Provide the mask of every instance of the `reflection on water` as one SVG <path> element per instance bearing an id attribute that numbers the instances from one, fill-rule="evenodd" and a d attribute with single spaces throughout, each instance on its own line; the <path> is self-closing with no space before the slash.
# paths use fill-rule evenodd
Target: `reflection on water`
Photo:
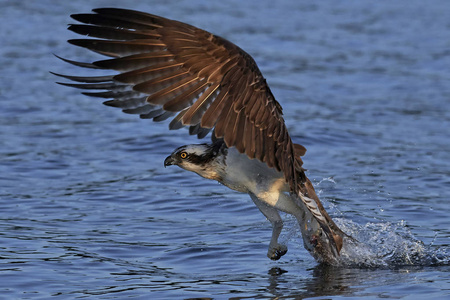
<path id="1" fill-rule="evenodd" d="M 332 296 L 351 296 L 356 297 L 379 296 L 387 291 L 384 290 L 386 285 L 397 285 L 400 291 L 397 296 L 400 298 L 410 294 L 407 288 L 412 288 L 409 284 L 408 275 L 414 276 L 416 279 L 414 290 L 419 294 L 425 294 L 422 287 L 429 285 L 430 290 L 434 283 L 432 279 L 428 284 L 422 274 L 430 270 L 426 267 L 399 267 L 395 269 L 377 269 L 345 268 L 319 265 L 310 270 L 310 277 L 298 281 L 294 286 L 288 272 L 286 274 L 282 269 L 274 268 L 269 271 L 272 275 L 269 279 L 269 283 L 267 290 L 272 297 L 303 299 L 311 297 Z M 442 274 L 449 271 L 449 266 L 441 270 Z"/>

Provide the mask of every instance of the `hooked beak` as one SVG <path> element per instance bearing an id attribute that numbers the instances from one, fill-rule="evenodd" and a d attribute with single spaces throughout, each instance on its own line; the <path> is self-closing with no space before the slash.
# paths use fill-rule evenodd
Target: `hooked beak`
<path id="1" fill-rule="evenodd" d="M 164 167 L 165 167 L 176 164 L 175 160 L 171 157 L 173 156 L 168 156 L 164 161 Z"/>

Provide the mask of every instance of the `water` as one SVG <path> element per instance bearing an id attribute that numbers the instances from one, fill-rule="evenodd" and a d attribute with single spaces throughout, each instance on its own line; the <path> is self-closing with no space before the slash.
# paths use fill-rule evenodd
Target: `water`
<path id="1" fill-rule="evenodd" d="M 127 1 L 127 7 L 151 12 L 200 26 L 232 40 L 254 56 L 282 107 L 293 139 L 306 146 L 305 166 L 325 206 L 341 227 L 365 245 L 351 248 L 354 256 L 341 267 L 319 266 L 303 248 L 294 220 L 288 216 L 282 239 L 290 249 L 280 261 L 272 262 L 265 257 L 271 232 L 270 225 L 247 197 L 175 168 L 163 168 L 163 159 L 178 145 L 197 141 L 187 138 L 184 130 L 167 133 L 166 124 L 152 124 L 101 105 L 98 100 L 80 95 L 78 91 L 53 84 L 57 79 L 47 72 L 68 73 L 80 72 L 57 60 L 51 53 L 85 61 L 93 56 L 64 42 L 76 36 L 65 30 L 71 13 L 86 12 L 95 7 L 124 5 L 119 1 L 18 1 L 2 1 L 0 16 L 2 22 L 0 56 L 0 201 L 0 299 L 94 298 L 105 299 L 235 298 L 387 299 L 444 299 L 450 297 L 449 239 L 450 157 L 450 76 L 449 4 L 445 1 L 346 2 L 322 1 L 314 4 L 307 1 L 208 1 Z"/>

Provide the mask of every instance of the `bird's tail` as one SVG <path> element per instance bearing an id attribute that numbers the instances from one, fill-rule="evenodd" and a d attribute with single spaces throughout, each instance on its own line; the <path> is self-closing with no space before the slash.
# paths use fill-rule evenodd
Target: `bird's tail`
<path id="1" fill-rule="evenodd" d="M 305 213 L 300 225 L 305 246 L 315 258 L 319 261 L 332 264 L 338 260 L 340 251 L 343 245 L 343 239 L 345 235 L 339 227 L 334 222 L 328 214 L 317 196 L 313 187 L 312 184 L 307 177 L 303 173 L 304 180 L 298 184 L 298 193 L 296 199 L 298 199 L 298 205 L 303 206 Z"/>

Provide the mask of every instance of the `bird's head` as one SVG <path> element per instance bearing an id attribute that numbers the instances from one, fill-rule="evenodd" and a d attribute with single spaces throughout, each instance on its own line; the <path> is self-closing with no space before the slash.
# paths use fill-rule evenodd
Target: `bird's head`
<path id="1" fill-rule="evenodd" d="M 176 165 L 186 170 L 194 172 L 205 178 L 219 180 L 220 178 L 220 164 L 217 159 L 220 153 L 215 145 L 203 144 L 196 144 L 194 145 L 186 145 L 178 148 L 169 156 L 165 159 L 164 164 L 165 167 L 172 165 Z"/>

